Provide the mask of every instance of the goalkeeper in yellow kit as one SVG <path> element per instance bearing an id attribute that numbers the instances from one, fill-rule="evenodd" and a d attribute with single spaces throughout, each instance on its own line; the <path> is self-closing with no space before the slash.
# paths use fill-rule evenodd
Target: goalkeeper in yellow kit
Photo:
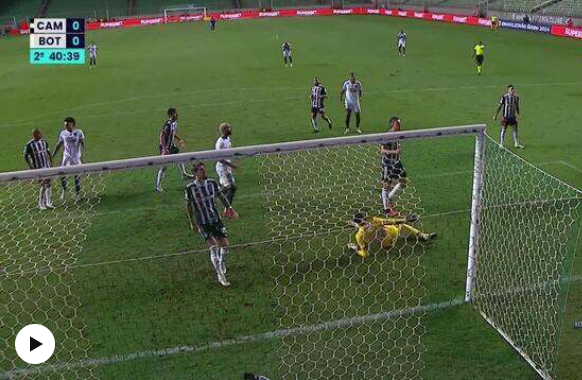
<path id="1" fill-rule="evenodd" d="M 425 233 L 413 227 L 411 223 L 418 221 L 418 215 L 414 214 L 399 218 L 366 217 L 363 213 L 357 212 L 349 223 L 357 229 L 355 237 L 355 243 L 349 243 L 348 248 L 353 250 L 362 257 L 366 258 L 370 256 L 369 248 L 372 243 L 376 241 L 380 242 L 383 249 L 388 250 L 393 247 L 400 236 L 404 233 L 415 237 L 422 242 L 427 242 L 437 237 L 437 233 Z"/>

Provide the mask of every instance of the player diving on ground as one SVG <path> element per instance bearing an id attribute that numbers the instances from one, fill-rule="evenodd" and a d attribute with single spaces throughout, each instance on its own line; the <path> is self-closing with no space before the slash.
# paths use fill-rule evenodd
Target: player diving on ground
<path id="1" fill-rule="evenodd" d="M 355 252 L 363 258 L 369 257 L 370 253 L 369 249 L 372 243 L 379 242 L 383 250 L 388 250 L 392 248 L 403 234 L 417 238 L 421 242 L 428 242 L 437 237 L 437 233 L 426 233 L 410 225 L 418 220 L 418 215 L 412 214 L 405 217 L 395 218 L 386 218 L 374 216 L 366 217 L 363 213 L 359 212 L 354 215 L 353 219 L 347 223 L 356 228 L 357 231 L 354 238 L 355 242 L 348 243 L 347 247 Z"/>

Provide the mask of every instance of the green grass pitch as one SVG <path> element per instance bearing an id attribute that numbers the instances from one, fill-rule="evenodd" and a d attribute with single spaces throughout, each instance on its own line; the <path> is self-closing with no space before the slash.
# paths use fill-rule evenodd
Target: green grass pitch
<path id="1" fill-rule="evenodd" d="M 317 75 L 331 93 L 326 105 L 335 127 L 331 132 L 324 127 L 318 137 L 340 136 L 343 131 L 343 109 L 337 97 L 348 72 L 354 71 L 364 86 L 362 130 L 366 133 L 385 131 L 390 116 L 402 117 L 405 129 L 483 123 L 488 123 L 488 133 L 497 138 L 499 126 L 490 119 L 507 84 L 514 84 L 522 100 L 521 140 L 527 148 L 518 154 L 568 183 L 582 188 L 582 116 L 579 42 L 538 34 L 367 16 L 220 22 L 212 35 L 205 23 L 197 23 L 92 32 L 87 35 L 100 46 L 99 67 L 91 71 L 86 67 L 35 67 L 28 65 L 28 42 L 26 38 L 0 40 L 0 171 L 25 169 L 21 151 L 34 127 L 40 128 L 53 147 L 64 116 L 74 116 L 87 138 L 86 162 L 157 154 L 157 137 L 169 105 L 180 109 L 180 134 L 187 142 L 186 151 L 213 149 L 219 122 L 228 121 L 234 126 L 233 143 L 237 146 L 312 138 L 309 116 L 309 91 L 312 78 Z M 105 177 L 106 189 L 94 215 L 76 265 L 66 273 L 76 281 L 73 289 L 79 300 L 78 320 L 85 324 L 83 332 L 90 359 L 187 346 L 195 350 L 151 358 L 120 359 L 118 363 L 94 366 L 93 373 L 104 378 L 241 379 L 243 371 L 253 371 L 277 378 L 279 339 L 266 339 L 197 350 L 196 345 L 269 332 L 278 329 L 269 247 L 261 244 L 233 249 L 228 275 L 233 286 L 225 291 L 216 284 L 200 238 L 189 231 L 185 217 L 181 182 L 175 169 L 169 170 L 165 180 L 166 194 L 154 194 L 154 171 L 144 169 L 130 175 L 118 173 Z M 425 215 L 447 214 L 424 223 L 440 232 L 442 238 L 423 257 L 425 304 L 446 302 L 464 296 L 468 218 L 470 195 L 473 144 L 468 138 L 409 143 L 407 161 Z M 468 305 L 462 305 L 428 313 L 423 319 L 423 377 L 431 379 L 534 379 L 537 375 Z M 248 159 L 237 173 L 239 191 L 236 206 L 242 218 L 228 225 L 233 244 L 266 240 L 267 219 L 260 194 L 260 162 Z M 571 284 L 561 343 L 559 371 L 562 379 L 575 379 L 579 374 L 578 348 L 582 342 L 582 333 L 571 328 L 574 321 L 582 319 L 582 283 Z M 361 274 L 361 262 L 345 254 L 337 256 L 338 268 L 365 283 L 366 275 L 383 276 L 381 268 L 399 263 L 378 257 L 378 265 Z M 473 45 L 481 39 L 487 45 L 484 75 L 478 78 L 471 55 Z M 295 68 L 284 68 L 279 47 L 284 40 L 293 43 Z M 397 57 L 396 34 L 403 27 L 409 36 L 407 58 Z M 25 364 L 6 355 L 0 358 L 0 373 Z M 579 253 L 572 274 L 582 274 L 582 257 Z M 334 162 L 323 159 L 319 164 L 333 172 Z M 316 265 L 305 269 L 304 276 L 318 274 Z M 9 316 L 5 323 L 22 323 L 18 316 Z M 377 339 L 394 338 L 380 331 Z M 362 185 L 373 189 L 378 182 Z M 369 332 L 381 326 L 369 324 Z"/>

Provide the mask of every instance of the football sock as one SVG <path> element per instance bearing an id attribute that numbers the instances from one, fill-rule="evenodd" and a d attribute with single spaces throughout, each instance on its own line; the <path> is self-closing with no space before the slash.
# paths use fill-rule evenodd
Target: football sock
<path id="1" fill-rule="evenodd" d="M 504 144 L 506 129 L 505 127 L 502 127 L 500 134 L 500 144 Z"/>
<path id="2" fill-rule="evenodd" d="M 165 168 L 160 168 L 157 174 L 156 181 L 156 189 L 160 189 L 165 170 Z"/>
<path id="3" fill-rule="evenodd" d="M 328 124 L 330 129 L 332 126 L 332 122 L 330 118 L 326 116 L 325 119 L 325 120 Z"/>
<path id="4" fill-rule="evenodd" d="M 220 262 L 222 265 L 226 265 L 226 262 L 229 251 L 229 248 L 227 247 L 221 247 L 220 250 L 220 257 L 219 255 Z"/>
<path id="5" fill-rule="evenodd" d="M 46 204 L 45 201 L 45 187 L 43 186 L 41 186 L 38 199 L 38 204 L 39 208 L 44 208 Z"/>
<path id="6" fill-rule="evenodd" d="M 384 209 L 387 210 L 389 209 L 389 201 L 390 201 L 389 197 L 389 193 L 388 189 L 384 188 L 382 190 L 382 200 Z"/>
<path id="7" fill-rule="evenodd" d="M 512 133 L 513 141 L 514 141 L 514 145 L 519 145 L 518 136 L 518 134 L 517 129 L 514 129 Z"/>
<path id="8" fill-rule="evenodd" d="M 52 193 L 50 185 L 43 186 L 44 190 L 45 189 L 44 197 L 44 201 L 46 206 L 52 206 L 51 195 Z"/>
<path id="9" fill-rule="evenodd" d="M 188 177 L 188 175 L 186 171 L 185 166 L 184 164 L 179 164 L 178 166 L 180 173 L 183 177 Z"/>
<path id="10" fill-rule="evenodd" d="M 81 183 L 80 178 L 79 176 L 75 176 L 74 179 L 75 191 L 78 195 L 81 191 Z"/>
<path id="11" fill-rule="evenodd" d="M 314 131 L 318 131 L 317 123 L 317 119 L 316 118 L 312 118 L 311 120 L 312 126 L 314 130 Z"/>
<path id="12" fill-rule="evenodd" d="M 218 246 L 211 246 L 209 249 L 211 262 L 215 271 L 218 272 L 220 267 L 220 255 Z"/>
<path id="13" fill-rule="evenodd" d="M 409 233 L 414 236 L 417 236 L 422 234 L 423 233 L 419 230 L 413 227 L 408 224 L 402 224 L 401 227 Z"/>
<path id="14" fill-rule="evenodd" d="M 234 199 L 235 194 L 237 190 L 236 186 L 232 185 L 232 186 L 227 187 L 225 192 L 225 196 L 231 206 L 232 206 Z"/>
<path id="15" fill-rule="evenodd" d="M 388 199 L 391 200 L 395 197 L 396 193 L 398 192 L 401 187 L 401 183 L 397 183 L 393 189 L 392 189 L 388 195 Z"/>

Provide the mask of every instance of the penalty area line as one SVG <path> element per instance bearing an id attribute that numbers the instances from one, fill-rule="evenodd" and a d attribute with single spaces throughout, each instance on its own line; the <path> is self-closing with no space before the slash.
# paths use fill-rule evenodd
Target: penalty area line
<path id="1" fill-rule="evenodd" d="M 81 360 L 67 363 L 58 363 L 23 369 L 17 369 L 2 373 L 0 377 L 8 379 L 15 376 L 40 374 L 75 369 L 109 365 L 128 362 L 140 359 L 146 359 L 171 356 L 186 353 L 197 353 L 230 347 L 248 343 L 260 342 L 285 337 L 318 332 L 332 331 L 343 328 L 349 328 L 370 323 L 376 323 L 393 319 L 443 310 L 463 304 L 464 300 L 461 296 L 448 301 L 372 314 L 361 316 L 344 318 L 333 321 L 286 329 L 281 329 L 263 333 L 248 335 L 240 335 L 233 338 L 196 345 L 189 345 L 177 346 L 161 349 L 152 349 L 107 357 Z"/>

